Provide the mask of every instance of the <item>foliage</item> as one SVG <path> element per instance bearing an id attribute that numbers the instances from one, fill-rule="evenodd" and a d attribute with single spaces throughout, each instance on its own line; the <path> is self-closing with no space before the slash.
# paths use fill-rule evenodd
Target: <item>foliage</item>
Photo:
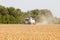
<path id="1" fill-rule="evenodd" d="M 50 10 L 44 9 L 40 9 L 42 10 L 35 9 L 30 11 L 24 12 L 21 11 L 21 9 L 17 9 L 13 7 L 5 7 L 1 5 L 0 6 L 0 24 L 15 24 L 24 23 L 24 18 L 27 17 L 31 16 L 32 17 L 37 21 L 35 22 L 39 22 L 40 21 L 42 16 L 49 17 L 47 18 L 51 17 L 52 19 L 53 16 Z M 59 21 L 56 23 L 60 23 L 60 19 L 56 20 Z"/>

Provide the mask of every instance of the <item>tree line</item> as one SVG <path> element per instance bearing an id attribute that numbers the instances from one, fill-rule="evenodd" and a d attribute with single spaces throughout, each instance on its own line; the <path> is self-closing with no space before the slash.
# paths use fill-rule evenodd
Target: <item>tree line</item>
<path id="1" fill-rule="evenodd" d="M 20 10 L 22 9 L 11 7 L 7 7 L 0 5 L 0 24 L 23 24 L 24 22 L 24 18 L 30 16 L 34 18 L 35 18 L 36 22 L 38 22 L 42 20 L 40 19 L 42 15 L 49 17 L 49 16 L 53 16 L 50 10 L 47 9 L 43 10 L 35 9 L 30 11 L 24 12 Z M 59 22 L 57 23 L 60 23 L 60 19 L 58 20 Z M 49 15 L 48 13 L 49 11 Z M 46 13 L 46 14 L 45 15 L 45 13 Z"/>

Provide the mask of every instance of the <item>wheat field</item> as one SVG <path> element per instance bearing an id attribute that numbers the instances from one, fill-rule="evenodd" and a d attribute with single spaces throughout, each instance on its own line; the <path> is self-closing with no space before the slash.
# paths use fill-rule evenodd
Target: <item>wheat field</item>
<path id="1" fill-rule="evenodd" d="M 60 24 L 54 24 L 40 25 L 32 25 L 18 24 L 0 24 L 0 40 L 60 40 Z"/>

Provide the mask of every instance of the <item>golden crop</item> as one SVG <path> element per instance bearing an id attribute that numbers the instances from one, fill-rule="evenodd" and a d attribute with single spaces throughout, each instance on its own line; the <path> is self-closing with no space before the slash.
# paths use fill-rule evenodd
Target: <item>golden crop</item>
<path id="1" fill-rule="evenodd" d="M 60 25 L 58 24 L 54 24 L 40 25 L 32 25 L 18 24 L 0 24 L 0 40 L 60 40 Z"/>

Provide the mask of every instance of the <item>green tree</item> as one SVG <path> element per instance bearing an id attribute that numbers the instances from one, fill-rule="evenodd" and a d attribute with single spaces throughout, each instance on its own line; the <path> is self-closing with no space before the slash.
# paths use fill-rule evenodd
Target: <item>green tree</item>
<path id="1" fill-rule="evenodd" d="M 14 16 L 15 14 L 15 8 L 13 7 L 9 7 L 8 10 L 10 15 Z"/>
<path id="2" fill-rule="evenodd" d="M 0 5 L 0 13 L 3 15 L 5 15 L 9 13 L 7 8 L 5 8 L 5 7 Z"/>
<path id="3" fill-rule="evenodd" d="M 0 12 L 0 23 L 2 23 L 2 16 Z"/>

